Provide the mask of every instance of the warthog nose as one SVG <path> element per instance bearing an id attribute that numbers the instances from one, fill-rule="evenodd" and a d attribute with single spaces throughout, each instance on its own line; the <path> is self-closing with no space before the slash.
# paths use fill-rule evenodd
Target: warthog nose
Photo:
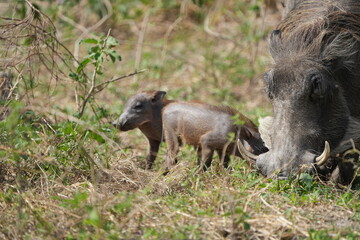
<path id="1" fill-rule="evenodd" d="M 111 122 L 112 125 L 116 128 L 118 125 L 117 121 L 115 121 Z"/>
<path id="2" fill-rule="evenodd" d="M 118 121 L 116 127 L 120 129 L 122 131 L 129 130 L 126 128 L 128 128 L 127 124 L 128 126 L 128 121 Z"/>
<path id="3" fill-rule="evenodd" d="M 121 130 L 124 130 L 125 126 L 127 123 L 127 121 L 123 121 L 115 120 L 117 121 L 113 121 L 112 124 L 115 128 L 117 128 Z"/>

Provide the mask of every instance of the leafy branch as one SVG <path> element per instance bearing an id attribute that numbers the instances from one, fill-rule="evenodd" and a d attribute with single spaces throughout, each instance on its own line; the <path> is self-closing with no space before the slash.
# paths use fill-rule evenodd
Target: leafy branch
<path id="1" fill-rule="evenodd" d="M 79 113 L 79 117 L 83 116 L 86 106 L 90 99 L 96 94 L 103 90 L 109 83 L 117 81 L 137 74 L 146 71 L 144 70 L 138 71 L 120 77 L 114 78 L 97 84 L 97 76 L 103 74 L 103 66 L 104 62 L 110 59 L 113 64 L 117 61 L 121 61 L 121 56 L 113 49 L 118 45 L 118 41 L 114 37 L 110 36 L 111 29 L 110 28 L 106 36 L 103 36 L 98 39 L 92 38 L 82 40 L 79 44 L 85 43 L 93 45 L 88 51 L 88 55 L 80 62 L 75 72 L 70 73 L 70 77 L 76 81 L 85 85 L 86 88 L 88 81 L 90 81 L 90 88 L 87 92 L 83 99 L 84 99 L 80 107 Z M 91 78 L 88 78 L 84 71 L 88 66 L 93 64 L 94 68 L 92 72 Z"/>

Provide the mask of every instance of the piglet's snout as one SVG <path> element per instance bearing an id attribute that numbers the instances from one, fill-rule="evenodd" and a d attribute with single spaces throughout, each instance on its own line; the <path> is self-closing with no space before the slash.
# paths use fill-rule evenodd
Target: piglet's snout
<path id="1" fill-rule="evenodd" d="M 126 127 L 128 122 L 125 118 L 121 118 L 120 116 L 120 118 L 112 122 L 112 125 L 117 128 L 123 131 L 124 130 L 126 130 Z"/>
<path id="2" fill-rule="evenodd" d="M 112 126 L 116 128 L 118 127 L 118 121 L 116 120 L 112 122 L 111 121 Z"/>

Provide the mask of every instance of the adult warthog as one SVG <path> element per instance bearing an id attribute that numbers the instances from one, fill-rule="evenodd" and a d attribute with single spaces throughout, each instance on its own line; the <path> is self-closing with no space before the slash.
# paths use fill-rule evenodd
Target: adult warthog
<path id="1" fill-rule="evenodd" d="M 273 107 L 273 117 L 271 126 L 268 130 L 270 138 L 270 151 L 257 157 L 257 166 L 264 175 L 269 176 L 276 174 L 280 178 L 286 178 L 303 166 L 318 166 L 324 164 L 328 158 L 351 147 L 351 138 L 358 148 L 360 140 L 360 1 L 342 0 L 305 0 L 299 2 L 271 34 L 269 44 L 270 52 L 274 61 L 273 67 L 264 75 L 266 91 Z"/>

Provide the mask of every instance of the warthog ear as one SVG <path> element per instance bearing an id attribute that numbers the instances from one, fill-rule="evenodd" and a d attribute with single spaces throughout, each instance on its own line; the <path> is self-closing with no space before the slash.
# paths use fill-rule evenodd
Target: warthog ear
<path id="1" fill-rule="evenodd" d="M 151 96 L 151 100 L 153 103 L 156 102 L 161 101 L 164 97 L 166 94 L 166 92 L 164 91 L 158 91 L 154 92 L 153 96 Z"/>
<path id="2" fill-rule="evenodd" d="M 273 30 L 271 34 L 270 33 L 269 42 L 269 46 L 270 46 L 269 50 L 271 54 L 271 55 L 274 59 L 275 60 L 281 58 L 281 54 L 278 53 L 282 51 L 281 49 L 284 47 L 282 43 L 281 42 L 281 30 Z"/>
<path id="3" fill-rule="evenodd" d="M 278 41 L 281 37 L 281 30 L 280 30 L 276 29 L 278 30 L 273 30 L 270 36 L 271 41 Z"/>

